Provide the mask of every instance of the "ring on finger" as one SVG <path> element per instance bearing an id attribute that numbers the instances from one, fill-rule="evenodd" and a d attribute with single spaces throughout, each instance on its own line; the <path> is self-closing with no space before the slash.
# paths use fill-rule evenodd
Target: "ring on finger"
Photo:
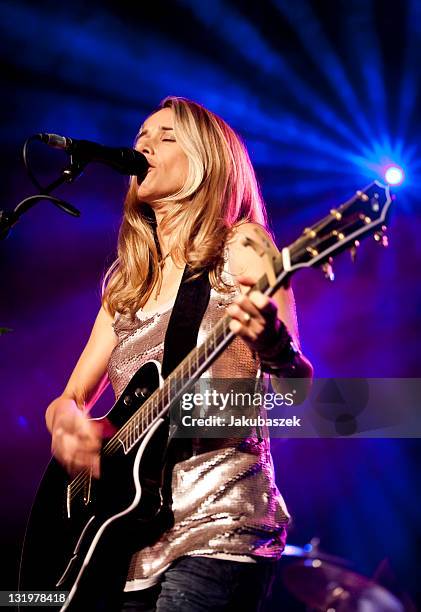
<path id="1" fill-rule="evenodd" d="M 251 320 L 251 316 L 250 314 L 246 312 L 243 316 L 243 322 L 246 326 L 247 325 L 249 324 Z"/>

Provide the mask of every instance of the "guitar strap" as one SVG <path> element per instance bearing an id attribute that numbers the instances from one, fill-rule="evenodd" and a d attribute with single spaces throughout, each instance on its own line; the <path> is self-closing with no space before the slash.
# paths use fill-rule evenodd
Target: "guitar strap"
<path id="1" fill-rule="evenodd" d="M 165 379 L 179 364 L 196 345 L 199 328 L 209 302 L 211 289 L 207 270 L 202 270 L 198 276 L 189 281 L 195 272 L 186 264 L 178 292 L 168 325 L 165 337 L 162 367 L 162 375 Z"/>
<path id="2" fill-rule="evenodd" d="M 196 271 L 186 264 L 180 285 L 166 331 L 161 372 L 164 379 L 168 377 L 173 371 L 197 344 L 198 331 L 205 312 L 209 303 L 211 288 L 207 269 Z M 178 460 L 191 455 L 191 440 L 186 439 L 183 444 L 180 439 L 174 446 L 178 448 Z"/>
<path id="3" fill-rule="evenodd" d="M 211 289 L 207 270 L 203 269 L 196 277 L 192 279 L 194 272 L 190 267 L 186 265 L 168 325 L 164 342 L 164 351 L 161 372 L 163 378 L 167 378 L 192 349 L 196 347 L 199 328 L 209 302 Z M 172 501 L 171 481 L 173 468 L 176 463 L 192 457 L 192 439 L 174 437 L 170 434 L 162 462 L 163 468 L 161 475 L 162 492 L 164 503 L 164 507 L 160 514 L 162 523 L 167 528 L 172 525 L 173 517 L 171 509 Z"/>

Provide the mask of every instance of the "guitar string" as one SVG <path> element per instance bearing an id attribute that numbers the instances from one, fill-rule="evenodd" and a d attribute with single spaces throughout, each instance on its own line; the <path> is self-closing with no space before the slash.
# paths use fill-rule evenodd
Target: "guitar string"
<path id="1" fill-rule="evenodd" d="M 151 396 L 149 404 L 144 405 L 145 410 L 142 411 L 142 407 L 126 422 L 122 429 L 126 429 L 127 438 L 131 432 L 129 430 L 131 425 L 140 417 L 146 418 L 153 417 L 156 410 L 165 398 L 166 392 L 170 398 L 171 387 L 171 383 L 176 381 L 177 377 L 182 379 L 186 377 L 192 378 L 191 372 L 192 366 L 199 363 L 201 365 L 208 359 L 208 355 L 214 352 L 217 347 L 225 338 L 229 332 L 229 323 L 232 318 L 225 314 L 223 319 L 218 323 L 203 344 L 193 349 L 183 360 L 164 382 L 164 386 L 156 391 L 156 395 Z M 114 451 L 116 447 L 120 447 L 122 430 L 120 430 L 107 444 L 104 450 L 106 454 Z"/>

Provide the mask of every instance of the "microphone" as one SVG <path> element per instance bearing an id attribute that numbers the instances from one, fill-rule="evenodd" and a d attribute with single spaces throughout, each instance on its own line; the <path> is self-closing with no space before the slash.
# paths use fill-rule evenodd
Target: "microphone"
<path id="1" fill-rule="evenodd" d="M 46 144 L 52 147 L 62 149 L 74 157 L 77 162 L 86 163 L 93 162 L 102 163 L 109 166 L 120 173 L 126 175 L 135 175 L 143 181 L 147 173 L 149 166 L 148 162 L 145 156 L 133 149 L 126 147 L 110 147 L 86 140 L 79 140 L 54 134 L 44 133 L 40 133 L 36 137 Z"/>

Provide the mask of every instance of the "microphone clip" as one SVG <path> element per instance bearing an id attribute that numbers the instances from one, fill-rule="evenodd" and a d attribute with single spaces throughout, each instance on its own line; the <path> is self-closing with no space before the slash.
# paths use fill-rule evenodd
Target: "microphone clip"
<path id="1" fill-rule="evenodd" d="M 66 182 L 72 182 L 78 178 L 83 172 L 88 162 L 80 159 L 75 159 L 73 154 L 70 154 L 69 165 L 65 167 L 62 171 L 62 175 Z"/>

